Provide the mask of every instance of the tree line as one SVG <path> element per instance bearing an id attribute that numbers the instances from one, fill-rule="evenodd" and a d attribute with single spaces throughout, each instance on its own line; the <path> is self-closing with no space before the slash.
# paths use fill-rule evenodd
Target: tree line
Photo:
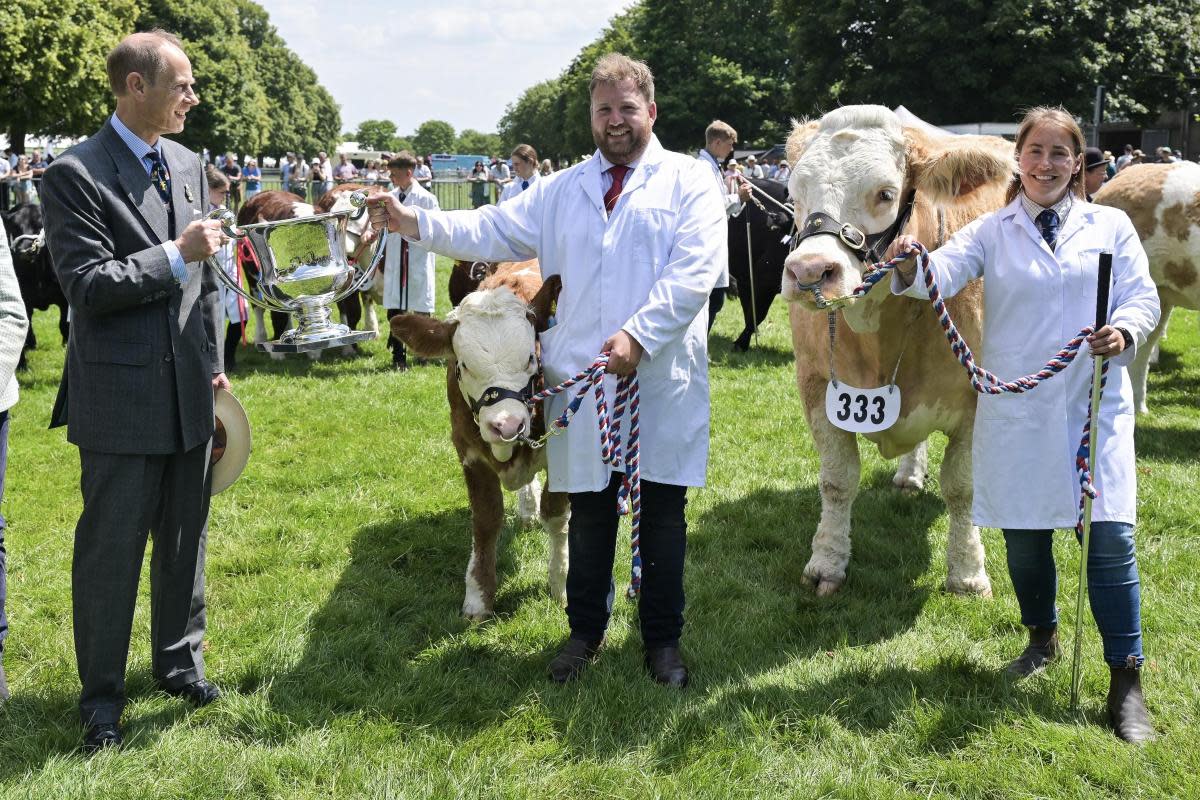
<path id="1" fill-rule="evenodd" d="M 1095 0 L 1067 3 L 1056 0 L 859 0 L 852 2 L 801 0 L 642 0 L 621 14 L 555 78 L 530 87 L 506 109 L 498 130 L 506 145 L 527 140 L 546 155 L 571 157 L 594 150 L 588 122 L 588 79 L 597 57 L 614 49 L 646 61 L 655 74 L 658 112 L 655 131 L 666 147 L 684 151 L 700 147 L 705 126 L 716 117 L 735 125 L 743 145 L 766 146 L 784 140 L 792 118 L 813 117 L 844 104 L 876 103 L 892 107 L 903 104 L 914 113 L 937 124 L 1016 120 L 1026 106 L 1060 104 L 1081 118 L 1090 119 L 1096 84 L 1107 86 L 1107 117 L 1150 123 L 1161 110 L 1186 107 L 1200 69 L 1200 4 L 1192 0 Z"/>
<path id="2" fill-rule="evenodd" d="M 201 104 L 191 111 L 184 132 L 177 139 L 197 151 L 206 146 L 213 152 L 269 153 L 330 151 L 339 140 L 340 108 L 309 67 L 285 45 L 262 7 L 248 0 L 8 0 L 0 5 L 0 120 L 14 149 L 22 150 L 26 135 L 82 136 L 94 133 L 115 107 L 105 72 L 105 55 L 129 32 L 160 27 L 180 36 L 191 61 Z"/>
<path id="3" fill-rule="evenodd" d="M 398 135 L 396 124 L 389 120 L 369 119 L 362 122 L 355 131 L 349 131 L 343 134 L 343 139 L 357 142 L 362 149 L 394 152 L 405 150 L 422 155 L 437 153 L 453 153 L 506 156 L 510 149 L 498 134 L 481 132 L 470 128 L 457 132 L 449 122 L 438 120 L 429 120 L 420 124 L 412 134 L 407 136 Z"/>

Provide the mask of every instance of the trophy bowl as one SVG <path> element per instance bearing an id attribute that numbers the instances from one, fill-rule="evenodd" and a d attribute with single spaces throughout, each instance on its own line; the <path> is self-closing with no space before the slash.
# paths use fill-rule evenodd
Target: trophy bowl
<path id="1" fill-rule="evenodd" d="M 288 219 L 238 226 L 232 211 L 217 208 L 208 218 L 221 221 L 224 235 L 248 244 L 259 269 L 258 293 L 249 292 L 227 274 L 212 257 L 206 262 L 224 285 L 261 308 L 293 315 L 297 324 L 275 340 L 259 344 L 259 349 L 269 352 L 294 353 L 328 349 L 374 338 L 376 334 L 370 331 L 353 331 L 343 324 L 332 322 L 331 306 L 367 285 L 383 257 L 387 236 L 386 229 L 380 232 L 366 270 L 361 272 L 349 262 L 346 250 L 346 228 L 350 219 L 359 219 L 366 211 L 366 193 L 358 190 L 350 197 L 351 209 Z"/>

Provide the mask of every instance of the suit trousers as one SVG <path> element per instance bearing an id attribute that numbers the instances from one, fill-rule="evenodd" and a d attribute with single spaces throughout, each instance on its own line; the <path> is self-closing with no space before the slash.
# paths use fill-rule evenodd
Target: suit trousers
<path id="1" fill-rule="evenodd" d="M 125 673 L 139 580 L 148 534 L 154 538 L 150 567 L 152 673 L 161 686 L 179 688 L 204 677 L 202 642 L 205 630 L 204 568 L 211 481 L 211 441 L 187 451 L 166 455 L 109 454 L 80 448 L 83 511 L 76 527 L 72 577 L 73 613 L 76 656 L 82 687 L 80 710 L 84 724 L 118 723 L 125 701 Z"/>
<path id="2" fill-rule="evenodd" d="M 643 574 L 638 610 L 643 643 L 646 648 L 677 646 L 682 631 L 684 603 L 683 575 L 686 546 L 686 487 L 643 480 L 640 533 Z M 614 473 L 608 487 L 600 492 L 569 493 L 571 512 L 568 531 L 567 614 L 572 637 L 593 641 L 602 639 L 611 613 L 615 590 L 612 574 L 619 518 L 616 499 L 622 478 L 621 473 Z"/>

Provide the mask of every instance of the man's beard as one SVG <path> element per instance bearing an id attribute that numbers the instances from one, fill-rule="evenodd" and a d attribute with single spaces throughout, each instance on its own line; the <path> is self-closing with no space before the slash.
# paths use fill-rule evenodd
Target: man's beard
<path id="1" fill-rule="evenodd" d="M 592 129 L 594 142 L 606 160 L 614 164 L 626 164 L 641 153 L 648 144 L 651 133 L 649 128 L 641 132 L 632 127 L 627 127 L 630 135 L 622 140 L 611 142 L 607 137 L 608 128 L 599 131 Z"/>

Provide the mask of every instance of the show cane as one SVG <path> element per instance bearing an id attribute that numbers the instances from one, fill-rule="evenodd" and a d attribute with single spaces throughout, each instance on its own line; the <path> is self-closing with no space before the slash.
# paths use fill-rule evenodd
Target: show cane
<path id="1" fill-rule="evenodd" d="M 1071 684 L 1071 713 L 1079 713 L 1079 688 L 1081 675 L 1082 623 L 1085 596 L 1087 589 L 1087 569 L 1090 545 L 1093 498 L 1089 493 L 1084 499 L 1081 550 L 1075 620 L 1074 645 Z M 1090 398 L 1088 467 L 1093 487 L 1096 483 L 1096 455 L 1099 449 L 1098 434 L 1098 418 L 1102 387 L 1103 356 L 1093 356 L 1093 373 Z M 1099 257 L 1099 266 L 1095 330 L 1098 331 L 1106 325 L 1109 299 L 1112 263 L 1112 252 L 1102 252 Z"/>

